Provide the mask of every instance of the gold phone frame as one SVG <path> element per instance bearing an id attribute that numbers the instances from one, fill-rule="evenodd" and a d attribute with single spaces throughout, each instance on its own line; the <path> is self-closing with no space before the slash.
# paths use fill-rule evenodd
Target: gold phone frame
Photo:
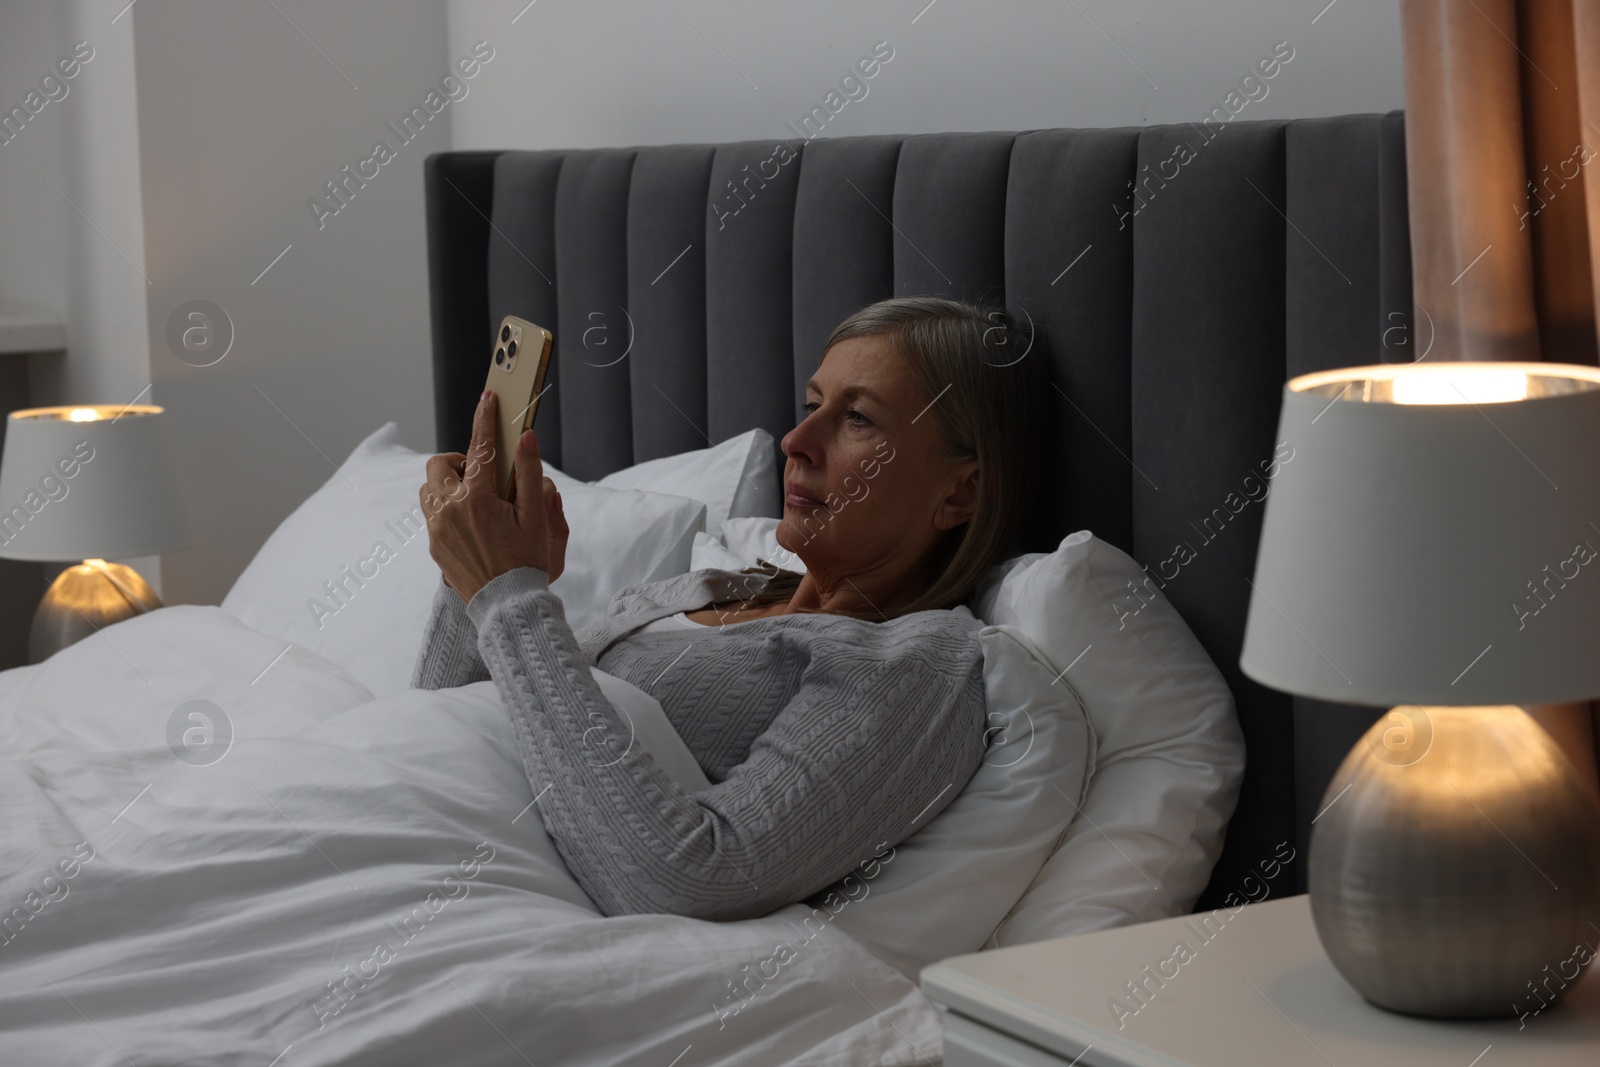
<path id="1" fill-rule="evenodd" d="M 496 492 L 507 501 L 515 499 L 514 459 L 518 440 L 523 432 L 533 426 L 553 351 L 553 334 L 543 327 L 513 315 L 506 315 L 495 333 L 485 388 L 498 396 L 498 411 L 494 463 Z"/>

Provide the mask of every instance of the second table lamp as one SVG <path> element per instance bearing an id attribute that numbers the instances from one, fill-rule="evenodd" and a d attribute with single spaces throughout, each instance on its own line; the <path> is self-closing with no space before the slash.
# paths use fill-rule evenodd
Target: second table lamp
<path id="1" fill-rule="evenodd" d="M 0 461 L 0 547 L 0 557 L 36 561 L 82 560 L 62 571 L 49 587 L 35 612 L 29 643 L 29 661 L 35 663 L 108 625 L 161 606 L 150 586 L 132 567 L 106 559 L 136 557 L 187 547 L 193 539 L 178 485 L 176 463 L 162 407 L 151 405 L 83 405 L 25 409 L 9 413 Z"/>
<path id="2" fill-rule="evenodd" d="M 1590 366 L 1465 363 L 1360 367 L 1298 377 L 1285 386 L 1278 439 L 1296 450 L 1274 480 L 1266 506 L 1240 666 L 1251 678 L 1282 691 L 1343 703 L 1395 706 L 1350 752 L 1327 791 L 1311 837 L 1309 884 L 1315 926 L 1333 964 L 1368 1001 L 1402 1012 L 1447 1018 L 1515 1015 L 1560 998 L 1562 963 L 1600 939 L 1600 810 L 1550 736 L 1515 705 L 1587 701 L 1600 693 L 1600 372 Z"/>

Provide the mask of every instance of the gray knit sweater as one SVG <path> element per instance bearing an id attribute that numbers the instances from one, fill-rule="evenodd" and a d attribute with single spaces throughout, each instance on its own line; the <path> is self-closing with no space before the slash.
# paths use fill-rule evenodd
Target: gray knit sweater
<path id="1" fill-rule="evenodd" d="M 466 606 L 441 580 L 412 683 L 431 690 L 493 678 L 513 722 L 539 814 L 571 872 L 605 915 L 665 912 L 717 921 L 754 917 L 809 897 L 876 853 L 906 838 L 954 800 L 983 756 L 985 709 L 979 622 L 963 609 L 919 612 L 881 623 L 828 614 L 783 615 L 691 631 L 628 635 L 646 622 L 750 594 L 751 576 L 710 569 L 624 590 L 614 597 L 607 617 L 574 634 L 543 570 L 522 566 L 491 579 Z M 691 795 L 675 785 L 637 743 L 590 673 L 591 665 L 635 684 L 656 698 L 713 786 Z"/>

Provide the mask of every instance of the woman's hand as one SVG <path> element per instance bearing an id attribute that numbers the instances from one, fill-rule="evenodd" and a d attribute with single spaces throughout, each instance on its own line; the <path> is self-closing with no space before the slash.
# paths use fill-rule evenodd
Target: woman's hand
<path id="1" fill-rule="evenodd" d="M 569 529 L 553 481 L 543 476 L 536 436 L 531 430 L 523 433 L 514 462 L 515 502 L 502 501 L 495 492 L 493 464 L 497 403 L 494 393 L 485 393 L 475 414 L 469 454 L 447 453 L 431 457 L 426 466 L 427 482 L 419 492 L 429 534 L 430 552 L 447 584 L 467 603 L 488 581 L 518 566 L 532 566 L 545 571 L 553 582 L 564 568 Z"/>

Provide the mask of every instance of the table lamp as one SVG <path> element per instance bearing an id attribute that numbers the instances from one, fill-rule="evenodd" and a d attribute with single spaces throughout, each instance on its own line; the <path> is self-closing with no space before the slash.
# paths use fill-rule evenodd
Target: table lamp
<path id="1" fill-rule="evenodd" d="M 143 556 L 185 547 L 193 543 L 187 516 L 178 488 L 175 460 L 163 408 L 150 405 L 88 405 L 15 410 L 7 417 L 0 467 L 0 557 L 36 561 L 82 560 L 56 577 L 36 609 L 30 633 L 29 662 L 39 663 L 60 649 L 115 622 L 162 606 L 148 584 L 134 569 L 106 558 Z"/>
<path id="2" fill-rule="evenodd" d="M 1600 370 L 1559 363 L 1463 363 L 1358 367 L 1296 377 L 1284 387 L 1278 440 L 1294 449 L 1270 485 L 1240 664 L 1249 677 L 1281 691 L 1342 703 L 1395 706 L 1353 747 L 1336 774 L 1313 821 L 1308 874 L 1310 903 L 1318 935 L 1336 969 L 1371 1003 L 1408 1014 L 1462 1018 L 1524 1014 L 1557 1000 L 1600 935 L 1600 810 L 1550 736 L 1516 705 L 1585 701 L 1600 695 Z"/>

